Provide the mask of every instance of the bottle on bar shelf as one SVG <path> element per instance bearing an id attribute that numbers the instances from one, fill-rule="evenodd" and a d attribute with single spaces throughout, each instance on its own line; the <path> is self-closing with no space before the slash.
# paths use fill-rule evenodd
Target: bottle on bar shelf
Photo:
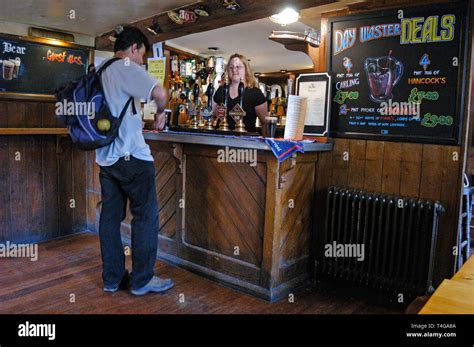
<path id="1" fill-rule="evenodd" d="M 185 88 L 183 83 L 181 86 L 181 91 L 179 101 L 179 109 L 178 124 L 181 125 L 185 125 L 189 123 L 187 110 L 188 109 L 189 101 L 188 95 L 189 95 L 188 91 Z"/>

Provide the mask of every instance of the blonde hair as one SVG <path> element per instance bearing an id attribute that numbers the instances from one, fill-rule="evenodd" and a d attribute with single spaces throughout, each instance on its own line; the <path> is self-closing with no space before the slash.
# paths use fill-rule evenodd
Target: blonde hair
<path id="1" fill-rule="evenodd" d="M 230 76 L 231 72 L 229 67 L 231 62 L 234 58 L 238 58 L 243 64 L 245 68 L 245 78 L 244 83 L 246 87 L 250 87 L 258 88 L 258 84 L 254 76 L 248 60 L 246 57 L 240 54 L 236 53 L 234 53 L 229 58 L 226 70 L 228 75 Z"/>

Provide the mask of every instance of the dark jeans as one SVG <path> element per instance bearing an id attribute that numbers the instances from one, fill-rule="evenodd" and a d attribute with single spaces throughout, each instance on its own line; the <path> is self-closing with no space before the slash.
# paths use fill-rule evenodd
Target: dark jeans
<path id="1" fill-rule="evenodd" d="M 156 195 L 154 162 L 140 160 L 130 156 L 127 161 L 123 157 L 113 165 L 106 167 L 100 167 L 100 177 L 102 200 L 102 206 L 100 218 L 99 231 L 103 269 L 103 280 L 105 285 L 118 285 L 126 271 L 124 249 L 121 238 L 120 229 L 121 221 L 126 217 L 126 206 L 127 198 L 130 199 L 130 207 L 133 218 L 131 226 L 132 258 L 132 266 L 131 283 L 132 289 L 139 289 L 148 283 L 154 274 L 154 266 L 156 258 L 159 227 L 158 220 L 158 208 Z"/>

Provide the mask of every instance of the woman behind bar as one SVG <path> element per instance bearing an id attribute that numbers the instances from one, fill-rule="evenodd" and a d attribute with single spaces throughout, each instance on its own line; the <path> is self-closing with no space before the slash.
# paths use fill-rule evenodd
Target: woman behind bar
<path id="1" fill-rule="evenodd" d="M 258 87 L 258 85 L 254 77 L 247 58 L 240 54 L 235 53 L 228 59 L 227 71 L 230 81 L 227 103 L 227 115 L 240 101 L 238 89 L 241 79 L 245 87 L 243 95 L 243 108 L 246 113 L 244 120 L 245 127 L 248 132 L 256 132 L 256 119 L 259 118 L 261 123 L 264 124 L 267 113 L 267 103 L 265 97 Z M 223 88 L 221 85 L 214 95 L 214 101 L 213 110 L 216 115 L 216 104 L 224 104 Z M 235 129 L 235 122 L 228 114 L 227 120 L 231 129 Z"/>

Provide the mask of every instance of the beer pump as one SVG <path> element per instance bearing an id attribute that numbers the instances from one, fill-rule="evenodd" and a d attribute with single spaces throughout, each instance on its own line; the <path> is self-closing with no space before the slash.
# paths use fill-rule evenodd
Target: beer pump
<path id="1" fill-rule="evenodd" d="M 200 108 L 199 101 L 199 84 L 197 80 L 196 81 L 193 90 L 193 97 L 194 97 L 192 105 L 190 107 L 190 111 L 189 111 L 191 119 L 190 122 L 190 127 L 193 129 L 199 129 L 198 125 L 197 116 L 199 112 L 199 106 Z"/>
<path id="2" fill-rule="evenodd" d="M 229 113 L 229 114 L 234 120 L 236 124 L 235 130 L 233 131 L 242 133 L 246 131 L 243 119 L 246 115 L 246 113 L 243 108 L 243 96 L 245 88 L 243 81 L 241 80 L 238 87 L 238 93 L 240 101 L 239 102 Z"/>
<path id="3" fill-rule="evenodd" d="M 208 98 L 207 106 L 201 110 L 201 116 L 205 121 L 204 125 L 206 130 L 214 130 L 213 126 L 212 125 L 213 112 L 212 107 L 212 102 L 213 102 L 212 98 L 214 94 L 214 88 L 212 82 L 208 85 L 206 92 L 207 100 Z"/>
<path id="4" fill-rule="evenodd" d="M 226 72 L 223 87 L 223 91 L 224 109 L 225 107 L 224 114 L 223 119 L 222 119 L 219 127 L 218 130 L 223 131 L 230 131 L 227 120 L 227 110 L 228 94 L 229 90 L 227 73 Z"/>

